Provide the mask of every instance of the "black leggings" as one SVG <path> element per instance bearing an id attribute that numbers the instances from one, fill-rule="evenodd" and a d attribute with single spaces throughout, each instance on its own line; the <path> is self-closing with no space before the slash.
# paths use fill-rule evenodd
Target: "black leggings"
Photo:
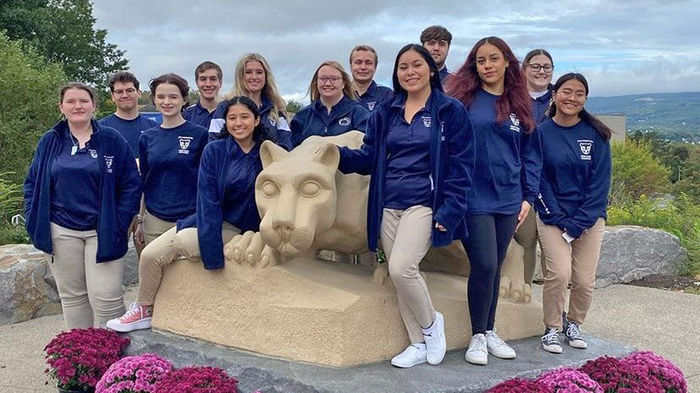
<path id="1" fill-rule="evenodd" d="M 494 214 L 475 215 L 467 217 L 468 239 L 461 239 L 470 262 L 471 270 L 468 281 L 468 299 L 472 328 L 472 334 L 484 333 L 488 330 L 493 330 L 499 292 L 501 267 L 506 254 L 509 243 L 514 234 L 518 213 L 510 215 Z"/>

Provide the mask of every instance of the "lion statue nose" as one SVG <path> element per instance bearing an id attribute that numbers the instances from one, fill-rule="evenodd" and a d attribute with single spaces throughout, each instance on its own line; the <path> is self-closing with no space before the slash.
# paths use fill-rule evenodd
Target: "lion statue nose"
<path id="1" fill-rule="evenodd" d="M 288 221 L 276 221 L 273 225 L 273 229 L 277 232 L 284 241 L 288 241 L 293 233 L 294 227 L 292 223 Z"/>

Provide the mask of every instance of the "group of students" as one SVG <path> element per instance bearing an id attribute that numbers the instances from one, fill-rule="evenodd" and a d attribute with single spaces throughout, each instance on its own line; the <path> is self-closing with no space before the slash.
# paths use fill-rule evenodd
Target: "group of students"
<path id="1" fill-rule="evenodd" d="M 337 135 L 354 129 L 365 132 L 362 148 L 339 147 L 341 172 L 371 175 L 367 217 L 368 247 L 373 251 L 382 246 L 411 344 L 391 360 L 393 366 L 405 368 L 421 363 L 440 364 L 446 351 L 443 315 L 435 309 L 418 267 L 427 250 L 461 240 L 472 265 L 467 288 L 472 337 L 464 359 L 473 364 L 487 365 L 489 354 L 509 360 L 517 353 L 494 332 L 501 266 L 513 235 L 525 247 L 525 280 L 531 282 L 535 266 L 535 246 L 539 239 L 542 250 L 544 330 L 542 348 L 553 353 L 561 353 L 560 329 L 571 347 L 586 348 L 586 342 L 579 329 L 590 306 L 605 218 L 611 171 L 609 140 L 612 131 L 583 108 L 589 91 L 586 79 L 578 73 L 566 73 L 552 85 L 553 61 L 547 50 L 532 50 L 520 63 L 504 40 L 493 36 L 478 40 L 457 72 L 449 73 L 444 64 L 452 37 L 444 27 L 432 26 L 421 33 L 421 44 L 407 44 L 396 55 L 392 77 L 393 90 L 373 82 L 378 54 L 366 44 L 355 47 L 350 53 L 351 78 L 337 61 L 325 61 L 315 70 L 309 88 L 312 103 L 290 118 L 267 61 L 259 54 L 245 54 L 236 65 L 234 89 L 229 100 L 216 102 L 223 78 L 221 68 L 212 62 L 201 63 L 195 72 L 200 101 L 187 107 L 188 87 L 185 78 L 169 73 L 150 80 L 151 97 L 164 119 L 159 126 L 138 113 L 139 82 L 130 72 L 116 72 L 109 84 L 117 112 L 98 121 L 93 119 L 96 103 L 94 91 L 82 83 L 68 83 L 60 92 L 59 108 L 64 118 L 41 138 L 24 185 L 25 219 L 34 246 L 48 254 L 69 329 L 97 325 L 121 331 L 149 328 L 163 268 L 178 257 L 201 258 L 205 269 L 224 269 L 223 245 L 239 233 L 259 230 L 260 220 L 254 198 L 254 181 L 262 169 L 258 148 L 267 139 L 290 151 L 310 135 Z M 124 310 L 121 276 L 130 231 L 140 252 L 138 296 L 129 310 Z M 568 313 L 564 313 L 566 289 L 572 283 Z"/>

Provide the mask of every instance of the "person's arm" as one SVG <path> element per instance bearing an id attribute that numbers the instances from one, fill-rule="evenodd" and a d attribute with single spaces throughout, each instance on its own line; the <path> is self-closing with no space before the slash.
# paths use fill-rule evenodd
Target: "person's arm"
<path id="1" fill-rule="evenodd" d="M 523 134 L 521 141 L 521 160 L 522 164 L 521 175 L 521 180 L 523 192 L 523 199 L 533 206 L 539 192 L 540 177 L 542 172 L 542 149 L 541 136 L 539 131 L 535 129 L 531 134 Z"/>
<path id="2" fill-rule="evenodd" d="M 115 191 L 117 200 L 117 217 L 120 233 L 126 233 L 128 230 L 134 217 L 139 210 L 139 206 L 141 198 L 141 182 L 135 160 L 133 154 L 126 141 L 122 139 L 118 148 L 117 151 L 121 158 L 120 159 L 122 167 L 118 174 Z"/>
<path id="3" fill-rule="evenodd" d="M 221 199 L 218 190 L 218 165 L 222 164 L 216 156 L 215 151 L 210 143 L 205 149 L 200 164 L 198 176 L 197 203 L 196 211 L 197 233 L 200 249 L 201 258 L 205 269 L 209 270 L 225 268 L 222 234 L 223 213 Z"/>
<path id="4" fill-rule="evenodd" d="M 363 145 L 358 149 L 353 149 L 346 147 L 339 147 L 340 158 L 339 169 L 342 173 L 357 173 L 363 175 L 367 175 L 371 174 L 372 166 L 374 158 L 374 151 L 377 147 L 375 146 L 377 133 L 379 132 L 378 127 L 381 127 L 380 122 L 380 117 L 376 110 L 369 119 L 367 128 L 363 140 Z"/>
<path id="5" fill-rule="evenodd" d="M 353 121 L 354 129 L 367 133 L 368 121 L 370 113 L 363 105 L 359 104 L 355 107 L 353 114 Z"/>
<path id="6" fill-rule="evenodd" d="M 590 228 L 594 225 L 598 218 L 604 217 L 606 208 L 608 203 L 608 196 L 610 188 L 612 163 L 611 162 L 611 150 L 609 142 L 605 141 L 600 138 L 595 146 L 597 151 L 593 151 L 593 166 L 590 181 L 584 188 L 584 200 L 577 210 L 571 217 L 564 219 L 562 223 L 565 228 L 567 233 L 574 238 L 578 238 L 586 230 Z"/>
<path id="7" fill-rule="evenodd" d="M 48 135 L 45 135 L 39 140 L 37 148 L 31 163 L 23 185 L 24 213 L 25 223 L 29 221 L 29 215 L 32 209 L 34 194 L 37 185 L 42 180 L 37 178 L 39 172 L 39 166 L 46 152 L 46 148 L 48 137 Z"/>
<path id="8" fill-rule="evenodd" d="M 535 206 L 541 220 L 548 225 L 554 225 L 564 230 L 561 221 L 566 218 L 566 213 L 560 206 L 557 200 L 551 184 L 550 180 L 545 172 L 543 172 L 540 177 L 540 183 L 539 192 L 536 200 L 535 201 Z"/>
<path id="9" fill-rule="evenodd" d="M 434 215 L 434 221 L 449 231 L 454 231 L 461 220 L 467 212 L 467 196 L 471 187 L 475 156 L 474 147 L 474 133 L 468 113 L 464 107 L 460 104 L 454 106 L 455 112 L 445 120 L 443 125 L 447 139 L 443 143 L 447 144 L 447 156 L 441 159 L 447 159 L 447 170 L 442 185 L 443 200 Z"/>
<path id="10" fill-rule="evenodd" d="M 217 107 L 213 115 L 209 125 L 208 134 L 208 141 L 212 141 L 217 139 L 220 132 L 225 125 L 224 111 L 223 110 L 224 106 L 222 101 Z"/>

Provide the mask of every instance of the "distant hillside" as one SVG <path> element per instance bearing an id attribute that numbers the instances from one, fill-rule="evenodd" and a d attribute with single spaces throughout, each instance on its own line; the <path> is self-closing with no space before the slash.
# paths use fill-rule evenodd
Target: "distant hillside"
<path id="1" fill-rule="evenodd" d="M 656 130 L 661 135 L 669 139 L 700 143 L 700 92 L 686 92 L 684 93 L 658 93 L 605 97 L 589 97 L 586 106 L 589 111 L 595 114 L 626 114 L 628 130 Z"/>

